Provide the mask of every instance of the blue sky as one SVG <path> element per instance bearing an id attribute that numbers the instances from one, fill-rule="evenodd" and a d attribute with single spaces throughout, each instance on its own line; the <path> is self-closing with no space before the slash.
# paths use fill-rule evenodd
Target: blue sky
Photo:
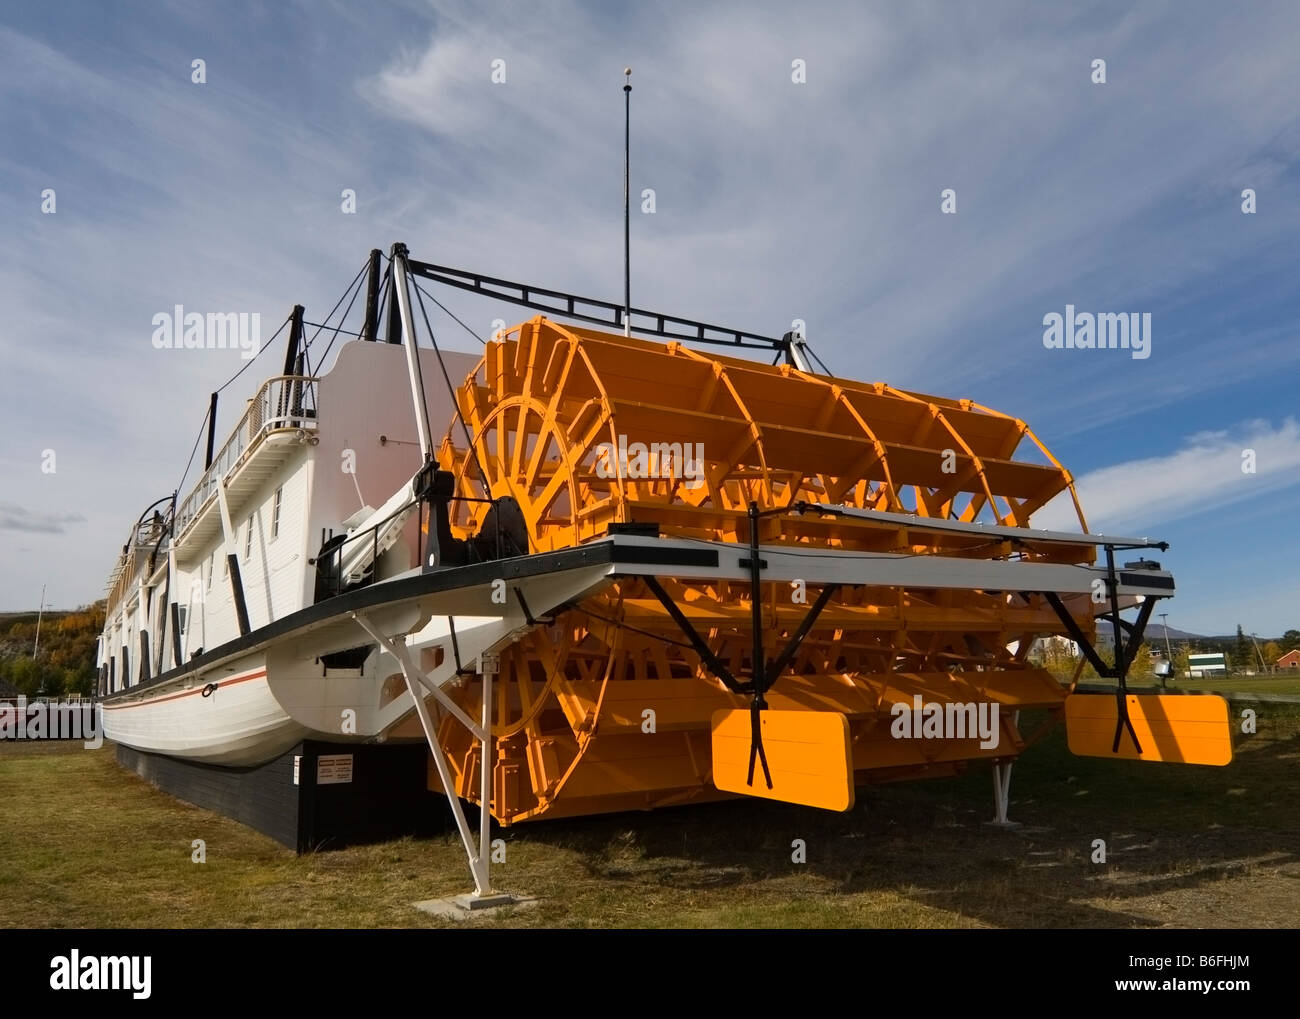
<path id="1" fill-rule="evenodd" d="M 99 597 L 116 548 L 144 505 L 176 487 L 213 388 L 244 364 L 236 351 L 156 351 L 151 316 L 169 308 L 261 311 L 266 338 L 297 301 L 323 316 L 373 248 L 405 240 L 415 257 L 612 299 L 621 297 L 622 66 L 633 66 L 633 190 L 656 189 L 656 214 L 633 216 L 633 304 L 777 335 L 802 317 L 815 350 L 839 374 L 979 402 L 1024 419 L 1076 477 L 1091 529 L 1164 537 L 1179 585 L 1169 624 L 1199 633 L 1300 628 L 1300 548 L 1295 525 L 1300 482 L 1300 292 L 1294 282 L 1300 222 L 1300 68 L 1294 58 L 1300 11 L 1294 4 L 842 4 L 638 4 L 618 14 L 598 4 L 401 3 L 8 3 L 0 14 L 0 300 L 0 610 L 33 608 L 47 583 L 47 603 L 66 608 Z M 1042 317 L 1071 305 L 1088 312 L 1150 312 L 1152 354 L 1044 348 Z M 447 303 L 484 333 L 502 309 L 453 298 Z M 261 373 L 262 361 L 227 393 L 225 427 Z M 956 189 L 957 214 L 940 213 L 942 189 Z M 342 189 L 356 189 L 357 213 L 340 212 Z M 1242 214 L 1242 189 L 1256 190 L 1257 213 Z M 41 192 L 56 191 L 57 213 L 41 214 Z M 206 61 L 206 84 L 191 82 L 191 60 Z M 1244 448 L 1256 450 L 1256 473 L 1241 473 Z M 794 59 L 806 61 L 806 84 L 790 81 Z M 506 83 L 489 80 L 494 59 L 506 61 Z M 1091 82 L 1096 58 L 1106 60 L 1106 84 Z M 1049 506 L 1036 526 L 1068 522 Z M 56 452 L 55 473 L 41 471 L 45 449 Z"/>

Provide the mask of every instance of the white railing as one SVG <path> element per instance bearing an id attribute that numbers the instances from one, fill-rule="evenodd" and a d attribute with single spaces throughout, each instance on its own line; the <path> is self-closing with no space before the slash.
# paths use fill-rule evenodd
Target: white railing
<path id="1" fill-rule="evenodd" d="M 166 517 L 156 515 L 140 522 L 133 528 L 132 533 L 110 576 L 107 594 L 106 611 L 110 616 L 129 588 L 144 562 L 145 557 L 157 544 L 167 527 Z"/>
<path id="2" fill-rule="evenodd" d="M 179 536 L 215 494 L 217 486 L 241 464 L 264 437 L 272 431 L 290 429 L 316 430 L 315 388 L 316 378 L 307 376 L 277 376 L 266 381 L 250 401 L 239 423 L 214 456 L 213 462 L 179 506 L 173 533 Z"/>

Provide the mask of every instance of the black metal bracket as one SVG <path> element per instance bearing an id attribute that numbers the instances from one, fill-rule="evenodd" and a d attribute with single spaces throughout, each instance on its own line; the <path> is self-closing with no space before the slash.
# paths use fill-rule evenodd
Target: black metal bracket
<path id="1" fill-rule="evenodd" d="M 500 279 L 459 269 L 408 259 L 407 266 L 411 273 L 436 283 L 471 292 L 497 300 L 615 329 L 622 329 L 625 324 L 625 310 L 622 304 L 584 297 L 560 291 Z M 781 339 L 632 307 L 628 318 L 638 333 L 685 341 L 743 348 L 776 350 L 789 363 L 793 363 L 789 334 Z"/>
<path id="2" fill-rule="evenodd" d="M 1114 554 L 1117 546 L 1105 544 L 1106 570 L 1105 584 L 1109 603 L 1108 618 L 1112 626 L 1114 646 L 1114 665 L 1107 665 L 1065 607 L 1058 594 L 1054 592 L 1042 592 L 1065 628 L 1099 676 L 1117 679 L 1117 721 L 1112 751 L 1117 753 L 1123 733 L 1127 730 L 1136 750 L 1141 753 L 1142 749 L 1133 727 L 1127 705 L 1127 676 L 1159 596 L 1145 595 L 1136 619 L 1132 624 L 1120 617 L 1117 571 L 1115 567 Z"/>
<path id="3" fill-rule="evenodd" d="M 761 512 L 754 502 L 749 507 L 750 533 L 750 556 L 740 562 L 741 567 L 749 570 L 751 591 L 752 679 L 747 683 L 739 682 L 709 646 L 654 576 L 646 575 L 641 578 L 664 607 L 705 665 L 728 689 L 737 694 L 751 694 L 751 748 L 747 784 L 752 786 L 756 764 L 761 764 L 768 789 L 774 788 L 761 736 L 761 712 L 768 707 L 764 695 L 773 686 L 792 660 L 824 609 L 841 585 L 829 584 L 822 588 L 817 598 L 779 655 L 770 664 L 765 661 L 761 598 L 761 571 L 768 564 L 758 556 L 758 522 L 761 517 L 786 512 L 785 507 Z"/>

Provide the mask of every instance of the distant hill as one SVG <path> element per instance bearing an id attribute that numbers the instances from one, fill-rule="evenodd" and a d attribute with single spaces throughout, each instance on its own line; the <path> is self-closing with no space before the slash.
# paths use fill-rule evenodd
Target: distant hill
<path id="1" fill-rule="evenodd" d="M 1170 641 L 1202 641 L 1211 642 L 1223 640 L 1235 640 L 1235 636 L 1222 638 L 1206 636 L 1186 631 L 1171 626 L 1167 628 Z M 1148 623 L 1145 633 L 1145 640 L 1165 640 L 1165 629 L 1164 624 L 1157 620 Z M 1111 634 L 1111 625 L 1109 620 L 1105 618 L 1098 618 L 1097 623 L 1098 634 L 1109 638 Z"/>
<path id="2" fill-rule="evenodd" d="M 1205 635 L 1186 631 L 1170 626 L 1167 631 L 1171 641 L 1189 641 L 1210 644 L 1231 644 L 1236 642 L 1236 634 L 1216 635 Z M 1145 632 L 1145 640 L 1163 640 L 1165 635 L 1164 625 L 1158 620 L 1152 620 L 1148 625 Z M 1104 634 L 1109 637 L 1111 630 L 1110 621 L 1103 617 L 1097 619 L 1097 629 L 1099 634 Z M 1259 635 L 1255 639 L 1262 648 L 1269 641 L 1283 643 L 1283 637 Z M 1251 639 L 1247 633 L 1247 640 Z"/>
<path id="3" fill-rule="evenodd" d="M 22 694 L 32 696 L 41 693 L 51 696 L 75 693 L 90 694 L 94 687 L 96 641 L 104 625 L 104 601 L 72 611 L 47 611 L 40 618 L 39 648 L 35 660 L 32 655 L 36 637 L 38 615 L 37 611 L 0 614 L 0 681 L 10 684 Z"/>

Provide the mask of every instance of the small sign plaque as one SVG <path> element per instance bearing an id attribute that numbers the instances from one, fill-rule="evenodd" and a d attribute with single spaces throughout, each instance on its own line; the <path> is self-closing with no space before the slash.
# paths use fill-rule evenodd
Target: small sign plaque
<path id="1" fill-rule="evenodd" d="M 339 754 L 337 755 L 321 755 L 317 761 L 317 785 L 352 783 L 353 772 L 353 754 Z"/>

